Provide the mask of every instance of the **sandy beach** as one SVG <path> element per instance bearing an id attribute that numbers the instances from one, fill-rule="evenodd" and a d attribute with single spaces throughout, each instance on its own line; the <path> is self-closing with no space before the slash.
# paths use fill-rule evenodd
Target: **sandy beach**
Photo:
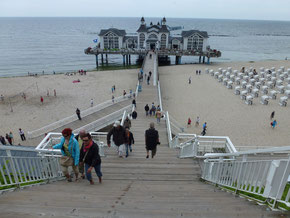
<path id="1" fill-rule="evenodd" d="M 54 75 L 45 75 L 36 77 L 30 76 L 24 77 L 0 78 L 0 94 L 4 95 L 4 102 L 0 100 L 0 135 L 4 136 L 11 131 L 14 135 L 15 143 L 25 145 L 30 143 L 25 142 L 21 142 L 18 132 L 18 128 L 22 128 L 25 132 L 34 130 L 74 114 L 77 106 L 81 111 L 90 107 L 92 98 L 95 106 L 96 105 L 112 98 L 111 88 L 114 84 L 116 87 L 115 97 L 121 96 L 125 89 L 128 94 L 130 89 L 135 90 L 136 88 L 138 68 L 130 70 L 101 71 L 93 72 L 87 72 L 86 76 L 77 74 L 70 76 L 64 74 Z M 40 100 L 41 95 L 44 99 L 43 105 Z M 22 96 L 23 92 L 26 96 L 26 101 Z M 57 97 L 54 97 L 54 90 L 55 88 Z M 72 82 L 79 79 L 79 83 Z M 46 95 L 49 90 L 49 96 Z M 11 102 L 11 107 L 9 101 L 9 97 Z M 12 106 L 13 112 L 10 111 Z"/>
<path id="2" fill-rule="evenodd" d="M 212 69 L 216 72 L 219 67 L 225 69 L 228 67 L 239 70 L 243 67 L 247 68 L 251 67 L 256 68 L 259 73 L 260 67 L 270 68 L 275 67 L 277 69 L 283 65 L 285 69 L 290 68 L 290 61 L 266 61 L 253 63 L 245 62 L 215 63 L 208 65 L 184 65 L 159 67 L 161 86 L 163 101 L 163 109 L 169 111 L 170 115 L 178 121 L 182 126 L 186 127 L 188 117 L 192 119 L 192 126 L 186 129 L 187 132 L 200 134 L 202 130 L 202 124 L 206 121 L 208 126 L 207 135 L 218 136 L 229 136 L 235 146 L 263 147 L 272 146 L 290 146 L 290 136 L 289 132 L 290 124 L 290 110 L 289 103 L 286 107 L 282 107 L 278 104 L 281 94 L 278 95 L 276 100 L 270 99 L 268 106 L 260 104 L 260 96 L 254 99 L 253 105 L 247 105 L 244 100 L 241 100 L 240 96 L 234 94 L 234 89 L 229 89 L 212 76 L 204 73 L 206 68 Z M 270 113 L 275 110 L 275 118 L 278 123 L 277 127 L 273 130 L 270 125 Z M 197 115 L 200 117 L 200 125 L 197 127 L 194 126 Z M 196 75 L 196 70 L 201 70 L 201 75 Z M 191 75 L 192 83 L 188 85 L 188 80 Z"/>

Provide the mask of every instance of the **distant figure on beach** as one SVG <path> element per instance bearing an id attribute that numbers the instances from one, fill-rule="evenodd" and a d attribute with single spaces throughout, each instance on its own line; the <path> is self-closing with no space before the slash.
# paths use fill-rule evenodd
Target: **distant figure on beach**
<path id="1" fill-rule="evenodd" d="M 93 99 L 91 99 L 91 107 L 93 107 Z"/>
<path id="2" fill-rule="evenodd" d="M 2 145 L 6 145 L 6 141 L 4 137 L 1 135 L 0 136 L 0 142 Z"/>
<path id="3" fill-rule="evenodd" d="M 5 137 L 10 145 L 12 145 L 12 141 L 8 133 L 7 132 Z"/>
<path id="4" fill-rule="evenodd" d="M 43 104 L 44 100 L 42 96 L 40 98 L 41 103 Z"/>
<path id="5" fill-rule="evenodd" d="M 201 134 L 203 137 L 206 133 L 207 128 L 207 124 L 206 121 L 203 125 L 203 132 L 202 130 Z"/>
<path id="6" fill-rule="evenodd" d="M 197 116 L 195 124 L 196 127 L 199 126 L 200 120 L 199 116 Z"/>
<path id="7" fill-rule="evenodd" d="M 132 101 L 132 105 L 134 105 L 136 109 L 136 101 L 134 98 Z"/>
<path id="8" fill-rule="evenodd" d="M 12 144 L 14 144 L 14 137 L 11 131 L 10 130 L 9 136 L 11 139 Z"/>
<path id="9" fill-rule="evenodd" d="M 274 129 L 277 124 L 277 121 L 275 119 L 272 123 L 271 121 L 271 125 L 273 129 Z"/>
<path id="10" fill-rule="evenodd" d="M 112 95 L 112 103 L 114 103 L 114 95 Z"/>
<path id="11" fill-rule="evenodd" d="M 198 70 L 196 70 L 196 75 L 198 75 Z"/>
<path id="12" fill-rule="evenodd" d="M 190 118 L 188 118 L 187 125 L 187 127 L 191 127 L 191 122 L 192 122 Z"/>
<path id="13" fill-rule="evenodd" d="M 151 157 L 154 158 L 155 154 L 156 156 L 157 148 L 157 144 L 160 144 L 159 139 L 159 135 L 157 130 L 155 130 L 153 121 L 150 123 L 150 127 L 149 129 L 145 131 L 145 142 L 147 154 L 146 157 L 148 160 L 149 156 L 149 152 L 151 149 Z"/>
<path id="14" fill-rule="evenodd" d="M 21 138 L 22 141 L 25 141 L 26 139 L 24 131 L 20 128 L 19 129 L 19 134 Z"/>
<path id="15" fill-rule="evenodd" d="M 54 88 L 54 97 L 56 97 L 56 90 Z"/>
<path id="16" fill-rule="evenodd" d="M 199 75 L 201 75 L 201 70 L 199 70 Z"/>
<path id="17" fill-rule="evenodd" d="M 147 117 L 149 113 L 149 109 L 150 109 L 147 103 L 145 107 L 144 107 L 146 115 Z"/>
<path id="18" fill-rule="evenodd" d="M 1 94 L 0 98 L 3 103 L 4 100 L 4 96 Z"/>
<path id="19" fill-rule="evenodd" d="M 270 116 L 271 121 L 273 119 L 275 115 L 275 111 L 273 111 Z"/>
<path id="20" fill-rule="evenodd" d="M 153 72 L 149 71 L 149 77 L 151 77 L 152 73 Z"/>
<path id="21" fill-rule="evenodd" d="M 257 74 L 256 69 L 254 69 L 253 72 L 254 75 L 258 75 L 258 72 Z"/>
<path id="22" fill-rule="evenodd" d="M 191 84 L 191 75 L 188 80 L 188 83 Z"/>
<path id="23" fill-rule="evenodd" d="M 80 115 L 80 111 L 78 107 L 76 110 L 76 114 L 77 114 L 79 120 L 82 120 Z"/>
<path id="24" fill-rule="evenodd" d="M 137 113 L 135 109 L 132 113 L 132 118 L 135 119 L 137 118 Z"/>
<path id="25" fill-rule="evenodd" d="M 114 93 L 114 86 L 112 86 L 111 89 L 112 93 Z"/>
<path id="26" fill-rule="evenodd" d="M 116 87 L 117 86 L 113 85 L 114 93 L 116 91 Z"/>
<path id="27" fill-rule="evenodd" d="M 49 90 L 47 90 L 47 97 L 49 97 Z"/>
<path id="28" fill-rule="evenodd" d="M 240 72 L 243 73 L 245 73 L 245 67 L 242 67 Z"/>
<path id="29" fill-rule="evenodd" d="M 127 91 L 123 90 L 123 95 L 124 99 L 126 96 L 126 92 Z"/>
<path id="30" fill-rule="evenodd" d="M 147 85 L 150 85 L 150 76 L 148 76 L 147 79 Z"/>
<path id="31" fill-rule="evenodd" d="M 44 71 L 42 71 L 43 76 L 44 75 Z"/>
<path id="32" fill-rule="evenodd" d="M 132 94 L 133 92 L 131 88 L 130 90 L 130 94 L 129 98 L 132 98 Z"/>

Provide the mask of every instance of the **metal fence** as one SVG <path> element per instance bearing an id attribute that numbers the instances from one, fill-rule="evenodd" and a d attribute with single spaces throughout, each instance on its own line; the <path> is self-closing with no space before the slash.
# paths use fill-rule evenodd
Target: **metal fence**
<path id="1" fill-rule="evenodd" d="M 46 182 L 50 180 L 55 180 L 62 179 L 63 177 L 61 169 L 59 162 L 59 157 L 54 155 L 50 156 L 40 155 L 42 156 L 28 157 L 22 157 L 10 155 L 12 150 L 17 151 L 18 148 L 7 148 L 7 146 L 1 146 L 0 149 L 6 151 L 6 155 L 0 156 L 0 189 L 17 188 L 24 186 L 31 185 L 37 183 L 42 183 Z M 21 149 L 21 151 L 25 151 L 25 149 Z M 28 151 L 31 152 L 31 150 Z"/>

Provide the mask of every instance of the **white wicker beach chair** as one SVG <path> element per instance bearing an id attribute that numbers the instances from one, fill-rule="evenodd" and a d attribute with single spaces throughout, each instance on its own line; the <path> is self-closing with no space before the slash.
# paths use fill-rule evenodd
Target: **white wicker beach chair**
<path id="1" fill-rule="evenodd" d="M 215 72 L 214 74 L 214 78 L 218 79 L 218 76 L 221 74 L 219 72 Z"/>
<path id="2" fill-rule="evenodd" d="M 240 86 L 236 86 L 235 89 L 235 95 L 240 95 L 241 91 L 241 87 Z"/>
<path id="3" fill-rule="evenodd" d="M 261 85 L 265 85 L 266 80 L 264 79 L 266 78 L 261 78 L 260 81 Z"/>
<path id="4" fill-rule="evenodd" d="M 205 68 L 205 73 L 208 74 L 209 73 L 209 69 L 207 68 Z"/>
<path id="5" fill-rule="evenodd" d="M 246 99 L 245 103 L 249 105 L 252 105 L 253 103 L 253 96 L 252 95 L 248 95 L 247 97 L 246 95 Z"/>
<path id="6" fill-rule="evenodd" d="M 253 87 L 255 84 L 256 80 L 254 79 L 250 79 L 250 83 Z"/>
<path id="7" fill-rule="evenodd" d="M 246 100 L 246 97 L 248 92 L 245 90 L 243 91 L 241 91 L 240 97 L 242 100 Z"/>
<path id="8" fill-rule="evenodd" d="M 280 97 L 279 104 L 281 106 L 285 106 L 286 107 L 287 106 L 287 102 L 288 98 L 287 96 L 282 96 L 284 97 Z"/>
<path id="9" fill-rule="evenodd" d="M 255 88 L 252 90 L 252 95 L 253 93 L 254 97 L 258 97 L 259 95 L 259 89 Z"/>
<path id="10" fill-rule="evenodd" d="M 261 82 L 256 82 L 255 85 L 256 88 L 259 89 L 261 88 Z"/>
<path id="11" fill-rule="evenodd" d="M 260 67 L 260 72 L 264 72 L 265 68 L 264 67 Z"/>
<path id="12" fill-rule="evenodd" d="M 290 90 L 286 90 L 284 94 L 288 97 L 289 100 L 290 98 Z"/>
<path id="13" fill-rule="evenodd" d="M 240 85 L 241 83 L 241 79 L 238 77 L 236 77 L 236 81 L 235 81 L 237 85 Z"/>
<path id="14" fill-rule="evenodd" d="M 273 89 L 274 85 L 275 84 L 271 81 L 269 81 L 268 80 L 267 85 L 270 89 Z"/>
<path id="15" fill-rule="evenodd" d="M 238 74 L 238 70 L 234 70 L 233 72 L 236 77 Z"/>
<path id="16" fill-rule="evenodd" d="M 235 82 L 235 75 L 230 75 L 230 80 L 233 82 Z"/>
<path id="17" fill-rule="evenodd" d="M 233 82 L 231 81 L 229 81 L 227 85 L 228 90 L 229 89 L 232 89 L 233 87 Z"/>
<path id="18" fill-rule="evenodd" d="M 277 89 L 280 94 L 283 94 L 285 92 L 285 88 L 282 84 L 281 86 L 277 86 Z"/>
<path id="19" fill-rule="evenodd" d="M 260 104 L 261 102 L 261 104 L 268 105 L 270 97 L 269 99 L 269 96 L 265 95 L 263 96 L 261 96 Z"/>
<path id="20" fill-rule="evenodd" d="M 253 86 L 249 84 L 247 86 L 246 84 L 246 89 L 248 93 L 251 93 L 252 91 Z"/>
<path id="21" fill-rule="evenodd" d="M 276 82 L 276 86 L 280 86 L 283 85 L 283 81 L 281 80 L 277 80 Z"/>
<path id="22" fill-rule="evenodd" d="M 290 85 L 289 83 L 286 87 L 286 90 L 290 90 Z"/>
<path id="23" fill-rule="evenodd" d="M 268 86 L 262 86 L 261 89 L 263 93 L 264 94 L 268 94 Z"/>
<path id="24" fill-rule="evenodd" d="M 228 67 L 227 70 L 228 72 L 232 73 L 232 67 Z"/>
<path id="25" fill-rule="evenodd" d="M 223 75 L 219 75 L 218 77 L 218 81 L 221 82 L 223 81 Z"/>
<path id="26" fill-rule="evenodd" d="M 269 93 L 270 98 L 272 99 L 276 99 L 277 98 L 277 94 L 278 92 L 274 90 L 271 90 Z"/>
<path id="27" fill-rule="evenodd" d="M 244 76 L 243 79 L 247 82 L 249 82 L 249 76 Z"/>
<path id="28" fill-rule="evenodd" d="M 223 80 L 223 85 L 227 86 L 228 82 L 228 80 L 229 79 L 225 78 Z"/>
<path id="29" fill-rule="evenodd" d="M 211 76 L 214 76 L 214 70 L 211 69 L 209 73 L 210 73 Z"/>
<path id="30" fill-rule="evenodd" d="M 259 81 L 260 77 L 259 75 L 255 75 L 254 78 L 256 81 Z"/>
<path id="31" fill-rule="evenodd" d="M 243 89 L 246 89 L 247 82 L 246 81 L 242 81 L 241 84 Z"/>

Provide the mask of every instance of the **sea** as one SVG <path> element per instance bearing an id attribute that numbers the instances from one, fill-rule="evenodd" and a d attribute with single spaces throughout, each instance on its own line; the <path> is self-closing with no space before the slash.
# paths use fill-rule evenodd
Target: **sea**
<path id="1" fill-rule="evenodd" d="M 54 18 L 48 17 L 15 18 L 11 17 L 7 18 L 2 17 L 0 20 L 0 77 L 23 76 L 29 73 L 38 74 L 46 73 L 44 74 L 60 73 L 76 71 L 80 69 L 88 70 L 92 70 L 96 68 L 95 59 L 95 55 L 86 55 L 83 50 L 89 47 L 93 47 L 97 44 L 93 41 L 98 38 L 98 34 L 101 29 L 105 29 L 113 27 L 125 30 L 127 34 L 136 35 L 136 31 L 140 24 L 140 18 L 97 17 L 69 17 L 65 18 L 61 17 Z M 251 61 L 274 60 L 284 60 L 290 57 L 290 21 L 271 21 L 249 20 L 207 19 L 183 18 L 167 18 L 167 24 L 171 27 L 182 26 L 182 30 L 172 31 L 171 35 L 178 35 L 183 30 L 189 30 L 193 29 L 208 32 L 210 48 L 222 51 L 222 56 L 219 58 L 214 58 L 210 60 L 214 62 Z M 122 65 L 122 55 L 109 55 L 109 65 Z M 181 63 L 198 63 L 198 57 L 183 57 Z M 162 18 L 150 18 L 144 17 L 147 24 L 160 22 Z M 175 64 L 172 57 L 171 64 Z"/>

